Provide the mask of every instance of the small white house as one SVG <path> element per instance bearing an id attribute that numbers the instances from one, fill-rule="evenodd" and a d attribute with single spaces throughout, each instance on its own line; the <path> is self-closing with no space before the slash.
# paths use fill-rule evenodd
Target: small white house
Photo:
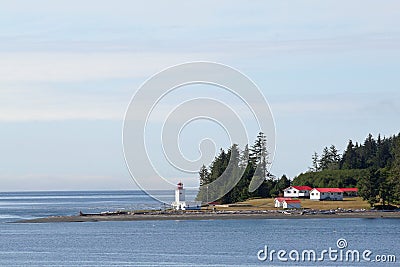
<path id="1" fill-rule="evenodd" d="M 312 189 L 311 187 L 307 186 L 291 186 L 285 189 L 284 190 L 284 197 L 291 198 L 300 198 L 302 197 L 307 198 L 310 196 L 310 192 Z"/>
<path id="2" fill-rule="evenodd" d="M 200 210 L 201 208 L 201 201 L 185 201 L 185 190 L 183 187 L 183 183 L 179 182 L 176 189 L 175 190 L 175 200 L 176 201 L 172 202 L 172 207 L 176 210 Z"/>
<path id="3" fill-rule="evenodd" d="M 343 191 L 339 188 L 315 188 L 311 190 L 310 195 L 310 199 L 313 200 L 343 200 Z"/>
<path id="4" fill-rule="evenodd" d="M 301 204 L 300 200 L 296 200 L 289 198 L 280 197 L 274 199 L 275 205 L 275 207 L 280 208 L 288 209 L 295 208 L 301 208 Z"/>
<path id="5" fill-rule="evenodd" d="M 283 208 L 286 209 L 296 209 L 301 208 L 301 204 L 300 200 L 299 200 L 288 199 L 283 201 Z"/>
<path id="6" fill-rule="evenodd" d="M 283 202 L 286 200 L 291 200 L 291 198 L 277 197 L 279 198 L 275 198 L 274 201 L 274 205 L 276 208 L 280 208 L 283 207 Z"/>

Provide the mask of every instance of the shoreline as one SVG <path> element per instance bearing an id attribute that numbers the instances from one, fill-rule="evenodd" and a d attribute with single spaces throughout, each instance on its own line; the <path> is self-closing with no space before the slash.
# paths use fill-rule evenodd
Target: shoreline
<path id="1" fill-rule="evenodd" d="M 139 214 L 104 215 L 100 215 L 100 214 L 84 216 L 79 215 L 65 216 L 53 216 L 42 218 L 24 220 L 20 220 L 12 223 L 54 223 L 77 222 L 92 222 L 115 221 L 149 221 L 172 220 L 180 221 L 181 220 L 232 220 L 255 219 L 321 219 L 354 218 L 364 218 L 368 219 L 379 218 L 395 218 L 400 219 L 400 212 L 396 211 L 371 211 L 359 212 L 327 213 L 306 214 L 300 213 L 264 212 L 246 212 L 243 211 L 239 212 L 200 212 L 196 213 L 192 212 L 182 213 L 161 213 Z"/>

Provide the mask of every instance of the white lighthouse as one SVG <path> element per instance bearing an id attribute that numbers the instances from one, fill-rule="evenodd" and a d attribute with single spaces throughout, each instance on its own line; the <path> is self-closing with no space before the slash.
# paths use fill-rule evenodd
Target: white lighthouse
<path id="1" fill-rule="evenodd" d="M 180 182 L 177 184 L 177 188 L 175 190 L 175 202 L 177 203 L 184 202 L 185 200 L 185 189 L 183 188 L 183 184 L 184 183 Z"/>
<path id="2" fill-rule="evenodd" d="M 175 190 L 175 201 L 173 202 L 172 203 L 173 208 L 176 210 L 197 210 L 201 209 L 201 201 L 185 201 L 185 189 L 183 188 L 183 184 L 184 183 L 180 182 L 177 184 L 177 188 Z"/>

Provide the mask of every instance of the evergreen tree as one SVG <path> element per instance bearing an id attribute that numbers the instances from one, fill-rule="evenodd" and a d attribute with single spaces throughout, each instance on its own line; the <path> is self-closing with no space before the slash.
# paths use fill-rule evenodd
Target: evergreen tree
<path id="1" fill-rule="evenodd" d="M 398 137 L 394 137 L 392 153 L 394 159 L 392 163 L 391 164 L 391 168 L 389 172 L 389 178 L 388 178 L 390 183 L 393 187 L 393 201 L 399 203 L 400 201 L 400 134 Z"/>
<path id="2" fill-rule="evenodd" d="M 235 188 L 242 177 L 240 175 L 240 152 L 237 144 L 233 144 L 231 148 L 229 149 L 227 154 L 229 158 L 229 161 L 223 175 L 224 179 L 225 177 L 224 183 L 221 187 L 221 191 L 226 192 L 229 188 L 233 188 L 220 199 L 221 203 L 230 203 L 238 201 L 237 196 L 236 197 L 231 193 L 235 192 Z"/>
<path id="3" fill-rule="evenodd" d="M 229 192 L 219 198 L 219 202 L 224 203 L 231 203 L 245 200 L 250 197 L 269 197 L 271 191 L 277 182 L 270 179 L 267 182 L 266 177 L 274 177 L 267 171 L 268 159 L 268 153 L 266 145 L 266 138 L 263 133 L 259 133 L 255 142 L 250 150 L 247 144 L 241 154 L 238 147 L 235 143 L 226 153 L 222 148 L 219 153 L 215 158 L 209 167 L 203 166 L 199 170 L 200 184 L 200 189 L 196 199 L 204 202 L 210 199 L 214 199 L 224 193 L 230 188 Z M 249 190 L 254 187 L 254 190 Z"/>
<path id="4" fill-rule="evenodd" d="M 382 140 L 380 134 L 378 137 L 377 144 L 376 161 L 374 165 L 377 168 L 383 168 L 387 166 L 389 161 L 392 159 L 392 156 L 390 152 L 390 143 L 391 141 L 385 138 Z"/>
<path id="5" fill-rule="evenodd" d="M 365 163 L 364 168 L 366 168 L 374 166 L 374 163 L 376 159 L 377 146 L 376 142 L 373 138 L 372 134 L 369 134 L 365 141 L 361 151 L 365 160 L 364 165 Z"/>
<path id="6" fill-rule="evenodd" d="M 393 194 L 394 185 L 389 177 L 389 175 L 388 171 L 384 168 L 383 169 L 379 169 L 377 172 L 378 180 L 378 184 L 379 192 L 378 190 L 379 197 L 382 203 L 383 207 L 386 207 L 386 205 L 390 205 L 394 199 Z"/>
<path id="7" fill-rule="evenodd" d="M 224 189 L 222 185 L 212 183 L 217 180 L 224 172 L 228 165 L 229 161 L 229 155 L 222 149 L 220 149 L 220 152 L 211 164 L 207 176 L 200 177 L 200 182 L 201 184 L 199 192 L 196 198 L 197 200 L 205 202 L 211 199 L 215 199 L 219 195 L 219 191 Z M 205 175 L 204 168 L 200 168 L 199 175 Z"/>
<path id="8" fill-rule="evenodd" d="M 349 142 L 345 151 L 343 154 L 341 166 L 342 166 L 342 169 L 353 169 L 357 168 L 357 155 L 355 151 L 355 148 L 352 142 L 352 140 L 349 140 Z"/>
<path id="9" fill-rule="evenodd" d="M 267 178 L 273 179 L 273 176 L 268 172 L 267 165 L 269 164 L 268 159 L 269 154 L 267 150 L 267 142 L 265 134 L 260 131 L 255 142 L 251 149 L 250 157 L 251 161 L 255 164 L 256 168 L 254 175 L 250 183 L 249 188 L 249 192 L 253 192 L 256 190 L 261 191 L 258 190 Z M 263 184 L 264 188 L 268 185 Z M 268 194 L 271 189 L 269 187 Z"/>
<path id="10" fill-rule="evenodd" d="M 334 145 L 331 145 L 329 149 L 329 159 L 330 157 L 329 169 L 339 169 L 340 165 L 341 156 L 340 156 L 339 152 Z"/>
<path id="11" fill-rule="evenodd" d="M 283 195 L 283 190 L 288 187 L 290 186 L 290 181 L 287 177 L 286 175 L 283 175 L 276 183 L 272 190 L 271 189 L 270 194 L 273 198 L 274 197 L 278 196 Z"/>
<path id="12" fill-rule="evenodd" d="M 246 145 L 241 155 L 240 160 L 239 166 L 243 169 L 245 169 L 249 163 L 250 158 L 250 154 L 248 145 L 246 143 Z"/>
<path id="13" fill-rule="evenodd" d="M 210 183 L 211 182 L 210 179 L 210 174 L 206 166 L 203 164 L 199 172 L 200 182 L 200 186 L 202 186 Z"/>
<path id="14" fill-rule="evenodd" d="M 375 169 L 371 169 L 368 176 L 363 179 L 360 180 L 359 185 L 359 195 L 371 205 L 371 207 L 375 205 L 375 204 L 379 202 L 379 187 L 377 186 L 380 180 L 379 174 L 377 170 Z"/>
<path id="15" fill-rule="evenodd" d="M 312 172 L 318 172 L 320 170 L 319 161 L 319 157 L 317 152 L 314 152 L 313 156 L 312 157 L 312 167 L 310 168 Z"/>
<path id="16" fill-rule="evenodd" d="M 321 170 L 325 170 L 329 169 L 329 167 L 331 163 L 331 157 L 330 152 L 327 146 L 323 150 L 321 157 L 319 161 L 319 163 Z"/>
<path id="17" fill-rule="evenodd" d="M 262 179 L 266 179 L 268 177 L 268 173 L 267 166 L 269 164 L 268 159 L 269 154 L 267 150 L 267 142 L 266 137 L 264 133 L 260 132 L 258 135 L 256 140 L 254 144 L 251 149 L 250 159 L 254 161 L 257 166 L 258 167 L 259 167 L 261 172 L 260 175 Z"/>

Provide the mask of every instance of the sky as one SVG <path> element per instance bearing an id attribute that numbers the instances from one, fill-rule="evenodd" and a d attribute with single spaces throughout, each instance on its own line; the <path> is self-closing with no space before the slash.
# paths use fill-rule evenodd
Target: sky
<path id="1" fill-rule="evenodd" d="M 200 1 L 43 1 L 0 0 L 0 191 L 61 190 L 95 190 L 138 189 L 125 164 L 122 143 L 122 128 L 125 112 L 131 99 L 140 86 L 152 75 L 170 66 L 191 61 L 207 61 L 225 64 L 241 71 L 256 83 L 268 102 L 273 113 L 276 130 L 275 154 L 270 171 L 278 177 L 285 174 L 292 178 L 308 169 L 311 164 L 311 155 L 334 143 L 342 153 L 349 139 L 362 142 L 369 133 L 387 136 L 399 133 L 398 119 L 400 112 L 400 3 L 395 1 Z M 207 121 L 191 125 L 180 140 L 181 152 L 191 159 L 198 157 L 200 138 L 214 137 L 214 152 L 229 145 L 229 139 L 219 126 Z M 176 99 L 192 98 L 197 94 L 209 94 L 235 106 L 235 101 L 217 87 L 198 89 L 184 88 L 160 103 L 160 110 L 176 105 Z M 159 147 L 156 141 L 149 143 L 155 162 L 172 181 L 183 179 L 187 185 L 196 186 L 197 178 L 169 168 L 157 151 Z M 155 129 L 150 135 L 159 136 Z M 258 133 L 249 131 L 250 136 Z"/>

